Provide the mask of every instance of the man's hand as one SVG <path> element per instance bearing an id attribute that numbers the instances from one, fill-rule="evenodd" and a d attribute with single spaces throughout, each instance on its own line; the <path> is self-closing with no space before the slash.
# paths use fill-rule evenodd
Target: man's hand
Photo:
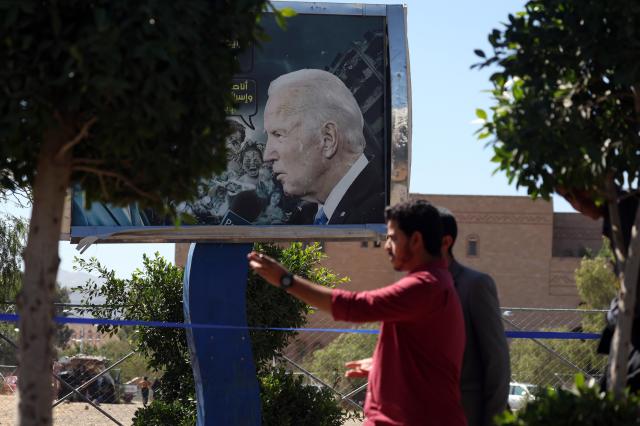
<path id="1" fill-rule="evenodd" d="M 281 277 L 288 272 L 286 268 L 279 263 L 274 259 L 264 254 L 253 251 L 247 255 L 249 262 L 249 266 L 258 274 L 268 282 L 274 286 L 279 287 Z"/>
<path id="2" fill-rule="evenodd" d="M 368 358 L 359 360 L 347 362 L 344 367 L 347 367 L 347 371 L 345 373 L 345 377 L 355 377 L 353 378 L 362 377 L 368 377 L 370 371 L 372 367 L 372 358 Z"/>
<path id="3" fill-rule="evenodd" d="M 299 276 L 294 276 L 294 280 L 291 286 L 286 289 L 287 293 L 310 305 L 324 311 L 331 312 L 332 294 L 332 289 L 321 286 Z M 264 254 L 253 251 L 248 254 L 249 266 L 258 274 L 273 286 L 280 287 L 280 279 L 288 272 L 286 268 L 274 259 Z"/>

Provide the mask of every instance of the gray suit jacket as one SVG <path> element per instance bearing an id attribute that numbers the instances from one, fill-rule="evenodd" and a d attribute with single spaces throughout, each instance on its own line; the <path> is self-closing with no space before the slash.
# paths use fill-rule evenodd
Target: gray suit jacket
<path id="1" fill-rule="evenodd" d="M 466 341 L 461 378 L 461 387 L 462 401 L 469 426 L 492 425 L 492 418 L 507 408 L 510 377 L 509 352 L 501 317 L 495 284 L 490 276 L 466 267 L 453 260 L 449 267 L 460 299 L 465 321 Z"/>

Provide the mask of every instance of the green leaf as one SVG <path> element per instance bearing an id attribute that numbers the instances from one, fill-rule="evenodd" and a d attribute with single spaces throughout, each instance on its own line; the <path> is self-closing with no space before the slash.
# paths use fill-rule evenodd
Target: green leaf
<path id="1" fill-rule="evenodd" d="M 80 51 L 76 45 L 73 45 L 69 47 L 69 54 L 75 59 L 79 66 L 82 66 L 83 62 L 83 57 Z"/>
<path id="2" fill-rule="evenodd" d="M 481 119 L 486 121 L 488 118 L 487 114 L 483 109 L 477 108 L 475 111 L 476 116 Z"/>
<path id="3" fill-rule="evenodd" d="M 524 95 L 524 91 L 522 89 L 521 85 L 515 83 L 512 89 L 512 93 L 515 100 L 518 101 L 522 100 Z"/>
<path id="4" fill-rule="evenodd" d="M 279 11 L 282 16 L 286 18 L 290 18 L 296 16 L 297 14 L 297 12 L 292 8 L 286 7 L 279 10 Z"/>
<path id="5" fill-rule="evenodd" d="M 585 378 L 583 374 L 582 373 L 578 373 L 575 377 L 575 383 L 577 388 L 579 389 L 584 387 L 585 385 Z"/>
<path id="6" fill-rule="evenodd" d="M 486 58 L 486 56 L 483 50 L 479 49 L 475 49 L 474 52 L 476 55 L 482 58 Z"/>

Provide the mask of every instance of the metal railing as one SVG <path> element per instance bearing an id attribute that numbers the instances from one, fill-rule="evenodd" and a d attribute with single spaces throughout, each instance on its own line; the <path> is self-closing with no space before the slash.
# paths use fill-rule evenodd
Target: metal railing
<path id="1" fill-rule="evenodd" d="M 86 359 L 75 366 L 67 359 L 64 368 L 53 369 L 61 384 L 56 387 L 51 399 L 54 406 L 54 424 L 68 426 L 90 424 L 130 424 L 135 411 L 141 406 L 135 385 L 128 385 L 128 396 L 122 391 L 121 384 L 127 381 L 113 372 L 133 356 L 133 352 L 123 352 L 114 360 L 103 359 L 109 355 L 103 346 L 91 349 L 98 365 L 83 370 L 78 365 L 91 365 Z M 280 364 L 294 374 L 304 375 L 307 385 L 331 389 L 346 410 L 361 411 L 366 391 L 366 380 L 344 378 L 345 362 L 371 356 L 378 335 L 362 333 L 330 333 L 319 331 L 299 332 L 295 341 L 279 357 Z M 569 386 L 578 372 L 597 380 L 602 376 L 606 365 L 607 357 L 596 353 L 598 340 L 515 338 L 509 339 L 512 381 L 558 387 Z M 604 311 L 588 310 L 505 307 L 501 309 L 506 331 L 550 331 L 599 333 L 604 323 Z M 20 375 L 15 363 L 15 351 L 9 342 L 16 339 L 18 331 L 7 327 L 13 334 L 10 338 L 0 339 L 0 383 L 4 392 L 0 397 L 0 424 L 16 424 L 17 412 L 15 378 Z M 336 322 L 326 313 L 316 312 L 309 317 L 308 328 L 349 328 L 348 324 Z M 365 328 L 377 328 L 377 324 L 367 324 Z M 66 403 L 74 400 L 80 404 Z M 77 405 L 84 407 L 78 412 Z"/>
<path id="2" fill-rule="evenodd" d="M 587 377 L 599 380 L 604 373 L 607 360 L 606 356 L 596 353 L 598 340 L 521 338 L 510 338 L 508 341 L 510 350 L 512 381 L 535 384 L 539 386 L 568 387 L 572 384 L 576 374 L 581 373 Z M 334 335 L 330 333 L 315 332 L 317 333 L 305 333 L 285 351 L 287 360 L 292 371 L 301 371 L 296 365 L 304 367 L 302 373 L 307 375 L 310 383 L 319 383 L 333 390 L 338 398 L 347 398 L 352 402 L 361 405 L 367 383 L 361 379 L 349 379 L 344 377 L 344 362 L 371 356 L 376 336 L 367 335 Z M 599 333 L 604 325 L 605 310 L 584 310 L 572 309 L 504 307 L 501 311 L 506 331 L 542 331 Z M 310 326 L 320 328 L 344 328 L 345 324 L 338 324 L 325 314 L 318 312 L 312 315 Z M 355 404 L 348 404 L 352 409 Z"/>

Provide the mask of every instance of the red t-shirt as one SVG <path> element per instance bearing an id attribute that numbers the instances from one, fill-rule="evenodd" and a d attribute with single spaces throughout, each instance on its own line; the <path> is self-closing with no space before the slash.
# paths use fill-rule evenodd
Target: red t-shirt
<path id="1" fill-rule="evenodd" d="M 392 285 L 372 291 L 354 292 L 334 289 L 332 295 L 332 314 L 335 319 L 354 322 L 383 321 L 373 359 L 365 404 L 366 425 L 401 425 L 406 426 L 419 425 L 456 426 L 467 425 L 460 399 L 459 381 L 465 342 L 464 320 L 457 294 L 453 286 L 452 279 L 443 260 L 436 260 L 409 274 Z"/>

